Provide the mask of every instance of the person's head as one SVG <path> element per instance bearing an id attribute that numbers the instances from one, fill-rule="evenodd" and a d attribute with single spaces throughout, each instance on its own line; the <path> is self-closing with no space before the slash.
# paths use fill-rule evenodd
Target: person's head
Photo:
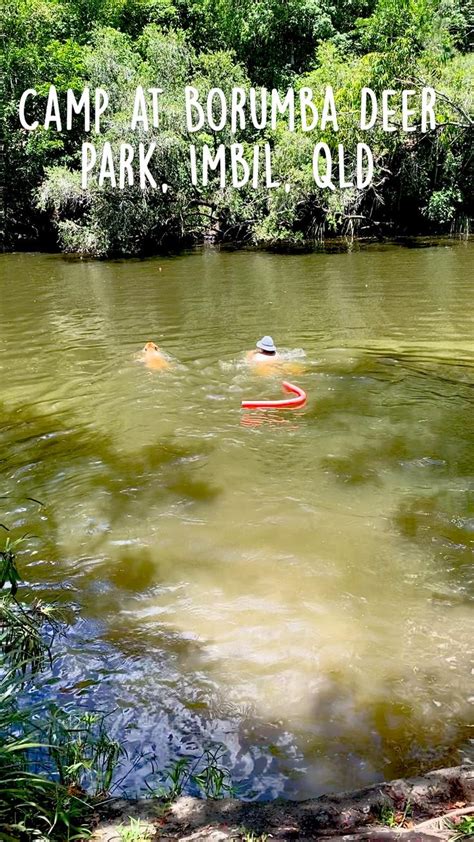
<path id="1" fill-rule="evenodd" d="M 150 351 L 159 351 L 159 348 L 154 342 L 150 341 L 145 344 L 144 349 L 145 352 Z"/>
<path id="2" fill-rule="evenodd" d="M 266 355 L 271 356 L 275 355 L 277 351 L 276 347 L 271 336 L 265 336 L 256 343 L 257 349 L 262 353 Z"/>

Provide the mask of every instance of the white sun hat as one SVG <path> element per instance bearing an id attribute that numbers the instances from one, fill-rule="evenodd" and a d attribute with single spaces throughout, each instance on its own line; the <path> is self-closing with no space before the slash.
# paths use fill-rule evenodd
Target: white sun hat
<path id="1" fill-rule="evenodd" d="M 271 336 L 265 336 L 256 343 L 256 347 L 264 351 L 271 352 L 276 352 L 276 347 Z"/>

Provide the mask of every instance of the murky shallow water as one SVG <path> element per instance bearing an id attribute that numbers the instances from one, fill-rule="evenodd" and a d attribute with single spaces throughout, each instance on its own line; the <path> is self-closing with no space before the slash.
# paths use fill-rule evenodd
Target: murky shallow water
<path id="1" fill-rule="evenodd" d="M 245 797 L 304 797 L 469 758 L 474 704 L 471 620 L 474 589 L 474 320 L 472 306 L 472 248 L 460 243 L 422 249 L 374 247 L 350 254 L 294 256 L 211 252 L 134 262 L 72 262 L 55 255 L 3 255 L 0 260 L 0 470 L 3 523 L 35 535 L 20 564 L 42 593 L 81 607 L 67 640 L 68 653 L 58 661 L 56 692 L 62 703 L 117 709 L 110 719 L 112 731 L 126 737 L 130 756 L 156 750 L 160 767 L 214 739 L 225 743 L 234 778 Z M 280 377 L 262 378 L 241 364 L 242 353 L 267 332 L 305 368 L 292 376 L 308 393 L 304 410 L 268 414 L 256 425 L 239 409 L 242 397 L 280 397 Z M 159 342 L 177 363 L 168 373 L 147 371 L 135 356 L 148 338 Z M 129 791 L 141 787 L 151 770 L 144 757 L 125 782 Z"/>

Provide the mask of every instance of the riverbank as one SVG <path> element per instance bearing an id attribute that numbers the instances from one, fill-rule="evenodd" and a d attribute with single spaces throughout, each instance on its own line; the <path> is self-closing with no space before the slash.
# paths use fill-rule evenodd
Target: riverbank
<path id="1" fill-rule="evenodd" d="M 236 799 L 204 800 L 183 796 L 169 806 L 158 800 L 145 799 L 134 801 L 118 799 L 111 802 L 92 836 L 93 842 L 120 842 L 123 838 L 123 828 L 130 824 L 130 818 L 140 822 L 141 838 L 193 842 L 197 840 L 246 840 L 255 842 L 268 839 L 334 840 L 405 840 L 415 842 L 469 838 L 463 831 L 463 817 L 474 815 L 474 766 L 462 766 L 433 771 L 421 776 L 372 785 L 363 789 L 324 796 L 300 802 L 277 800 L 273 802 L 243 802 Z"/>
<path id="2" fill-rule="evenodd" d="M 250 254 L 269 254 L 293 256 L 316 254 L 342 254 L 396 247 L 403 249 L 412 249 L 443 248 L 470 243 L 472 239 L 470 232 L 466 230 L 447 234 L 431 233 L 405 234 L 393 232 L 384 236 L 364 235 L 342 235 L 325 238 L 318 241 L 296 241 L 281 239 L 260 244 L 252 244 L 240 241 L 230 242 L 219 242 L 210 237 L 201 242 L 170 245 L 160 251 L 134 255 L 116 256 L 112 258 L 90 256 L 79 253 L 60 251 L 55 243 L 47 242 L 44 248 L 35 248 L 35 244 L 25 245 L 19 244 L 14 248 L 4 249 L 3 255 L 56 255 L 68 262 L 103 262 L 114 260 L 127 263 L 195 254 L 216 253 L 231 254 L 236 252 Z"/>

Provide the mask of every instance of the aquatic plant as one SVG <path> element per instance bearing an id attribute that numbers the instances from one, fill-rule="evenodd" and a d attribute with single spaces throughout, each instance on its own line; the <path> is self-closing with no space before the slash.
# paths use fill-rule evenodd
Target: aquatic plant
<path id="1" fill-rule="evenodd" d="M 92 810 L 82 794 L 59 784 L 52 777 L 47 777 L 34 771 L 33 757 L 40 751 L 47 752 L 48 747 L 42 740 L 39 725 L 43 711 L 39 704 L 19 707 L 17 702 L 18 696 L 25 687 L 25 675 L 22 668 L 19 673 L 16 662 L 13 668 L 4 672 L 0 680 L 0 838 L 5 841 L 34 838 L 57 838 L 65 842 L 74 838 L 87 836 L 87 820 L 91 818 Z M 0 668 L 5 669 L 9 656 L 0 658 Z"/>
<path id="2" fill-rule="evenodd" d="M 8 584 L 12 597 L 16 594 L 21 577 L 15 564 L 16 552 L 17 549 L 25 539 L 21 538 L 14 540 L 7 536 L 3 547 L 0 551 L 0 590 Z"/>
<path id="3" fill-rule="evenodd" d="M 181 795 L 191 787 L 195 787 L 203 797 L 216 799 L 236 794 L 229 769 L 223 765 L 223 759 L 226 752 L 225 746 L 219 743 L 211 747 L 207 747 L 197 759 L 193 757 L 181 757 L 165 772 L 164 783 L 154 794 L 167 800 L 172 801 Z"/>
<path id="4" fill-rule="evenodd" d="M 48 753 L 55 765 L 60 782 L 65 786 L 84 792 L 86 790 L 96 796 L 105 795 L 110 791 L 114 773 L 120 758 L 125 752 L 125 748 L 107 734 L 105 721 L 107 715 L 99 712 L 66 712 L 56 705 L 50 705 L 48 724 Z"/>
<path id="5" fill-rule="evenodd" d="M 4 841 L 35 838 L 57 838 L 63 841 L 88 835 L 86 821 L 91 815 L 91 808 L 81 787 L 67 786 L 54 775 L 44 775 L 36 771 L 38 755 L 44 755 L 56 760 L 45 737 L 45 732 L 53 733 L 46 720 L 44 706 L 37 702 L 20 705 L 18 700 L 22 693 L 39 682 L 42 671 L 52 663 L 51 640 L 42 632 L 46 623 L 55 634 L 57 622 L 50 607 L 37 600 L 19 602 L 17 595 L 21 576 L 16 565 L 16 551 L 22 541 L 13 541 L 8 537 L 0 553 L 2 591 L 0 598 L 0 836 Z M 104 783 L 108 781 L 109 756 L 100 743 L 95 758 Z M 105 758 L 105 773 L 100 763 L 100 758 Z"/>

